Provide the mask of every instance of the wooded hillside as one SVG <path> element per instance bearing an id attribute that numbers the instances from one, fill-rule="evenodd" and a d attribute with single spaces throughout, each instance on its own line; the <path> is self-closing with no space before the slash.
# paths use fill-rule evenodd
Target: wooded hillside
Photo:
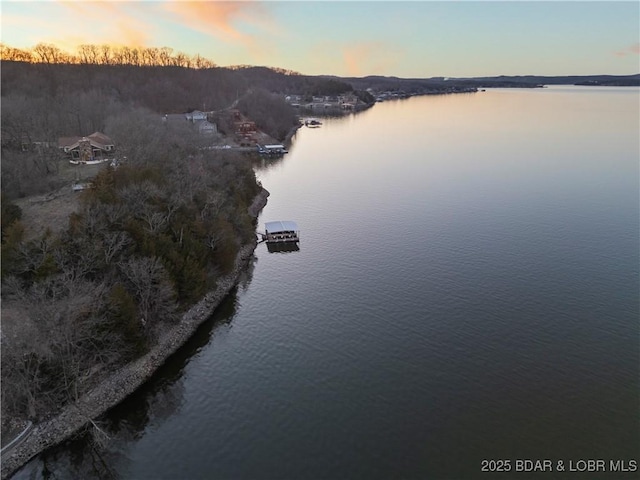
<path id="1" fill-rule="evenodd" d="M 246 209 L 260 190 L 250 160 L 238 154 L 198 149 L 195 132 L 184 125 L 168 125 L 158 113 L 146 84 L 158 84 L 157 101 L 167 98 L 181 109 L 198 96 L 194 91 L 209 92 L 209 100 L 225 106 L 235 99 L 238 84 L 224 79 L 237 73 L 213 69 L 206 78 L 193 75 L 208 73 L 180 67 L 144 67 L 101 65 L 67 65 L 3 62 L 2 69 L 2 337 L 2 415 L 38 420 L 77 398 L 106 374 L 150 349 L 162 331 L 170 327 L 184 310 L 213 288 L 220 276 L 230 270 L 240 248 L 255 239 L 255 222 Z M 58 170 L 67 163 L 54 143 L 58 136 L 73 134 L 87 135 L 93 131 L 105 131 L 114 138 L 118 155 L 127 159 L 114 167 L 107 167 L 92 180 L 92 188 L 72 195 L 77 207 L 59 231 L 28 237 L 20 212 L 10 199 L 57 188 Z"/>

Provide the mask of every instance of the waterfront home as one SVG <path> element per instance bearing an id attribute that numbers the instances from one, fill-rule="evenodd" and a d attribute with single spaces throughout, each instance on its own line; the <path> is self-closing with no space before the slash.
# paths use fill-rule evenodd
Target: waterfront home
<path id="1" fill-rule="evenodd" d="M 90 135 L 85 137 L 61 137 L 58 141 L 58 148 L 62 150 L 70 159 L 73 163 L 82 163 L 103 161 L 112 157 L 115 150 L 114 142 L 106 135 L 100 132 L 95 132 Z"/>

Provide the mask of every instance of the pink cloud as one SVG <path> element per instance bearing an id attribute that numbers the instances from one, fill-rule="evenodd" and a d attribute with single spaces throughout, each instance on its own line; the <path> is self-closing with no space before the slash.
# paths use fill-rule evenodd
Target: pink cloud
<path id="1" fill-rule="evenodd" d="M 346 72 L 351 76 L 360 76 L 374 74 L 381 74 L 394 68 L 398 63 L 400 53 L 381 42 L 363 42 L 353 45 L 346 46 L 342 48 L 342 55 Z"/>
<path id="2" fill-rule="evenodd" d="M 62 31 L 70 33 L 58 35 L 55 43 L 61 46 L 77 46 L 82 43 L 104 43 L 137 47 L 149 45 L 150 32 L 154 28 L 152 23 L 143 21 L 135 17 L 126 8 L 132 4 L 117 2 L 67 2 L 63 1 L 59 4 L 66 10 L 65 17 L 65 24 L 74 28 L 66 28 Z M 111 19 L 108 21 L 103 21 L 98 19 Z"/>
<path id="3" fill-rule="evenodd" d="M 253 2 L 186 1 L 182 2 L 168 2 L 163 4 L 163 8 L 173 15 L 174 20 L 186 27 L 218 38 L 226 42 L 239 44 L 257 54 L 264 53 L 264 46 L 251 34 L 244 32 L 240 26 L 245 25 L 275 33 L 268 11 L 263 5 Z"/>
<path id="4" fill-rule="evenodd" d="M 620 50 L 613 52 L 614 55 L 618 57 L 624 57 L 628 55 L 640 55 L 640 43 L 636 43 L 622 50 Z"/>
<path id="5" fill-rule="evenodd" d="M 309 53 L 303 63 L 307 65 L 305 73 L 321 74 L 331 71 L 339 75 L 350 76 L 383 75 L 395 69 L 406 55 L 403 50 L 381 42 L 373 41 L 363 41 L 347 44 L 327 39 L 323 39 L 314 43 L 309 50 Z"/>
<path id="6" fill-rule="evenodd" d="M 259 4 L 252 2 L 166 2 L 163 7 L 169 12 L 176 15 L 182 24 L 206 34 L 214 36 L 226 41 L 239 42 L 248 44 L 253 41 L 251 36 L 240 31 L 235 24 L 241 21 L 258 25 L 257 16 L 265 13 Z"/>

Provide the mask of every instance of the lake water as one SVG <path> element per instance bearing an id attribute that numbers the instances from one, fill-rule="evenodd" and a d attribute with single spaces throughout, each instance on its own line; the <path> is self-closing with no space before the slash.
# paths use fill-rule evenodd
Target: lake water
<path id="1" fill-rule="evenodd" d="M 639 392 L 639 229 L 640 89 L 634 88 L 553 87 L 542 89 L 498 89 L 470 94 L 419 97 L 380 104 L 360 114 L 325 121 L 320 129 L 300 128 L 288 155 L 279 161 L 266 162 L 257 174 L 272 196 L 259 221 L 296 220 L 302 232 L 299 252 L 270 253 L 259 244 L 251 270 L 214 316 L 148 386 L 116 408 L 102 424 L 113 440 L 98 450 L 81 438 L 32 461 L 15 478 L 229 479 L 455 479 L 494 478 L 482 470 L 482 460 L 511 460 L 512 472 L 499 478 L 531 478 L 514 470 L 517 459 L 568 461 L 605 459 L 609 477 L 609 460 L 637 460 L 640 451 Z M 546 473 L 533 478 L 581 478 L 580 474 Z"/>

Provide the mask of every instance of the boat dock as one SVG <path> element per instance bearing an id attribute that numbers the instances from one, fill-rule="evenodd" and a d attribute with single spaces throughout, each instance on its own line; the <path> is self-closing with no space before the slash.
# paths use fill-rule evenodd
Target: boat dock
<path id="1" fill-rule="evenodd" d="M 274 221 L 265 223 L 265 232 L 262 236 L 262 240 L 268 243 L 276 243 L 299 242 L 299 229 L 296 223 L 292 221 Z"/>
<path id="2" fill-rule="evenodd" d="M 262 145 L 258 144 L 256 147 L 259 154 L 264 155 L 272 156 L 281 155 L 288 153 L 288 152 L 284 145 L 280 144 L 276 144 Z"/>

